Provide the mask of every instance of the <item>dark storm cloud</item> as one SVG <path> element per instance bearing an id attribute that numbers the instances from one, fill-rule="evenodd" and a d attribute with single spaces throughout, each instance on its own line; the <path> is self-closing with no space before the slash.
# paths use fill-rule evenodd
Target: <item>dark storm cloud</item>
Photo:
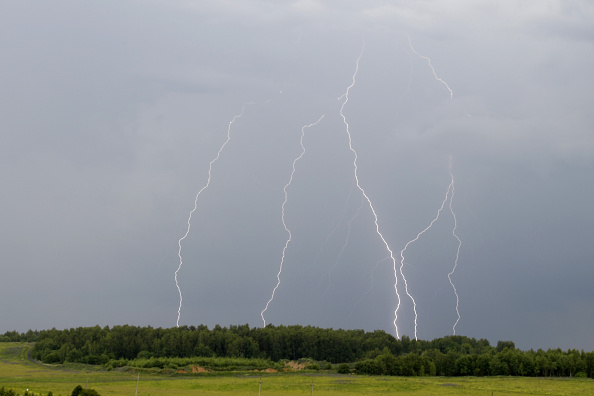
<path id="1" fill-rule="evenodd" d="M 266 317 L 269 322 L 395 331 L 392 325 L 395 304 L 393 267 L 373 225 L 370 209 L 353 186 L 353 162 L 339 110 L 363 43 L 365 47 L 355 85 L 344 110 L 358 155 L 359 176 L 378 213 L 380 227 L 395 254 L 433 219 L 449 185 L 449 158 L 456 183 L 454 203 L 462 249 L 454 280 L 460 296 L 461 319 L 456 333 L 492 340 L 513 339 L 520 348 L 563 347 L 594 348 L 590 335 L 594 297 L 591 291 L 594 217 L 592 113 L 592 6 L 580 1 L 473 2 L 304 1 L 221 1 L 125 2 L 114 5 L 98 2 L 8 3 L 1 6 L 0 170 L 3 208 L 0 212 L 3 280 L 0 331 L 101 324 L 175 325 L 179 301 L 172 275 L 177 267 L 177 241 L 183 234 L 196 191 L 206 182 L 208 165 L 225 139 L 229 121 L 252 101 L 231 128 L 232 140 L 214 167 L 211 187 L 201 197 L 184 250 L 180 281 L 184 297 L 181 324 L 261 324 L 260 314 L 274 286 L 286 235 L 279 215 L 293 159 L 299 154 L 300 128 L 326 114 L 320 124 L 305 131 L 306 153 L 298 163 L 286 206 L 286 220 L 292 232 L 281 284 Z M 435 228 L 409 250 L 404 269 L 419 307 L 419 338 L 432 338 L 452 333 L 456 304 L 446 275 L 452 268 L 456 245 L 452 237 L 453 217 L 446 212 Z M 400 334 L 412 335 L 412 307 L 398 278 L 403 307 L 399 314 Z M 407 34 L 418 53 L 430 57 L 437 74 L 453 89 L 453 100 L 422 59 L 409 49 Z"/>

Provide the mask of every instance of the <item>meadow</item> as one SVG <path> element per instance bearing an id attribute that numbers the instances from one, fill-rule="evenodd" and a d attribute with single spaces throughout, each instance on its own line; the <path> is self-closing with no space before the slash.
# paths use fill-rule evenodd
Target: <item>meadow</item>
<path id="1" fill-rule="evenodd" d="M 102 395 L 136 395 L 138 378 L 138 395 L 220 395 L 311 395 L 313 386 L 313 394 L 323 396 L 348 395 L 375 395 L 390 394 L 422 396 L 429 395 L 490 395 L 494 396 L 531 395 L 594 395 L 594 380 L 585 378 L 538 378 L 516 377 L 392 377 L 304 372 L 282 373 L 248 372 L 236 372 L 223 374 L 199 373 L 156 372 L 151 370 L 133 371 L 106 370 L 101 367 L 72 364 L 58 365 L 48 365 L 30 361 L 26 355 L 32 344 L 18 343 L 0 343 L 0 385 L 22 394 L 28 389 L 28 395 L 46 395 L 50 391 L 56 396 L 69 396 L 76 385 L 95 389 Z"/>

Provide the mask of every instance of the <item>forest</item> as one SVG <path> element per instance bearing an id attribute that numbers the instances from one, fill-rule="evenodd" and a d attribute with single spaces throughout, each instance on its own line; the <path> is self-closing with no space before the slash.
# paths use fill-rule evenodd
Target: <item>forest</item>
<path id="1" fill-rule="evenodd" d="M 55 329 L 20 333 L 13 331 L 0 335 L 0 342 L 34 342 L 31 357 L 45 363 L 61 364 L 68 362 L 102 365 L 110 369 L 115 367 L 174 368 L 198 363 L 235 369 L 239 367 L 259 369 L 277 366 L 283 361 L 307 359 L 311 363 L 309 369 L 317 370 L 334 367 L 356 374 L 410 376 L 515 376 L 594 377 L 594 352 L 555 349 L 522 351 L 511 341 L 499 341 L 493 347 L 487 339 L 478 339 L 461 336 L 447 336 L 429 341 L 411 339 L 405 335 L 400 340 L 381 330 L 374 331 L 331 329 L 295 325 L 283 326 L 250 327 L 246 324 L 226 327 L 216 326 L 211 329 L 204 325 L 169 328 L 140 327 L 127 325 L 108 327 L 83 327 L 60 330 Z"/>

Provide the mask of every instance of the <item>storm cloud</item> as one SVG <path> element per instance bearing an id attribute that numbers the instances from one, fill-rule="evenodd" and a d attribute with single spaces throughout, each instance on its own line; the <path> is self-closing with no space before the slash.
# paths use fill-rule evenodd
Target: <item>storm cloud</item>
<path id="1" fill-rule="evenodd" d="M 454 210 L 462 246 L 453 279 L 460 298 L 457 334 L 492 340 L 513 340 L 520 348 L 594 348 L 591 330 L 594 324 L 594 251 L 593 116 L 594 6 L 582 1 L 282 1 L 152 1 L 6 2 L 0 6 L 0 178 L 1 182 L 0 237 L 2 272 L 0 331 L 124 324 L 175 327 L 179 298 L 173 275 L 178 266 L 177 247 L 197 192 L 207 182 L 209 164 L 225 140 L 230 121 L 244 110 L 231 126 L 231 140 L 213 167 L 210 187 L 201 194 L 188 237 L 183 242 L 184 264 L 178 274 L 184 299 L 179 324 L 262 324 L 260 313 L 273 290 L 287 234 L 281 221 L 281 206 L 294 159 L 300 154 L 301 128 L 325 115 L 321 123 L 304 131 L 305 155 L 297 162 L 285 209 L 285 220 L 292 233 L 279 288 L 266 314 L 267 323 L 386 330 L 394 335 L 394 265 L 376 232 L 371 210 L 354 183 L 354 166 L 340 109 L 362 50 L 357 79 L 344 110 L 357 154 L 358 176 L 377 213 L 381 231 L 398 259 L 400 250 L 433 220 L 450 183 L 449 165 L 455 180 Z M 417 305 L 419 338 L 428 339 L 452 334 L 456 300 L 447 277 L 454 264 L 457 243 L 452 234 L 454 217 L 445 209 L 435 226 L 407 250 L 404 272 Z M 413 335 L 413 310 L 400 275 L 397 284 L 403 302 L 398 315 L 399 334 Z M 453 96 L 409 45 L 409 39 L 417 52 L 430 59 L 436 74 L 451 88 Z"/>

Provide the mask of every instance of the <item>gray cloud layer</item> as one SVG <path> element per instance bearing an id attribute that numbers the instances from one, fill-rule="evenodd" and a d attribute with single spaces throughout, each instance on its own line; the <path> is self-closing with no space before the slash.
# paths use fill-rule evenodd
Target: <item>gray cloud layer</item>
<path id="1" fill-rule="evenodd" d="M 279 211 L 293 159 L 300 153 L 300 129 L 325 114 L 323 122 L 305 131 L 306 154 L 298 163 L 286 206 L 286 221 L 294 236 L 287 250 L 281 285 L 267 313 L 268 323 L 393 330 L 395 304 L 393 267 L 375 231 L 370 210 L 353 186 L 353 162 L 339 110 L 363 43 L 365 48 L 345 112 L 358 156 L 359 178 L 378 213 L 381 230 L 396 254 L 433 219 L 449 184 L 448 164 L 451 158 L 455 184 L 454 206 L 462 249 L 454 280 L 460 296 L 460 319 L 456 333 L 493 340 L 512 339 L 522 348 L 554 347 L 594 349 L 591 333 L 594 315 L 593 269 L 594 191 L 592 180 L 594 149 L 592 105 L 594 86 L 590 68 L 594 59 L 594 7 L 582 1 L 428 1 L 284 1 L 177 1 L 135 2 L 13 2 L 0 5 L 0 107 L 1 245 L 2 273 L 0 330 L 123 324 L 174 326 L 179 302 L 173 275 L 177 265 L 177 241 L 182 235 L 196 193 L 206 181 L 208 165 L 224 141 L 228 123 L 247 102 L 254 101 L 232 127 L 232 139 L 213 169 L 212 186 L 201 196 L 190 234 L 183 244 L 184 265 L 179 273 L 184 299 L 181 324 L 261 324 L 260 313 L 274 286 L 285 239 Z M 451 234 L 454 218 L 446 211 L 434 229 L 407 250 L 405 272 L 419 312 L 419 337 L 427 339 L 452 334 L 456 301 L 447 280 L 457 245 Z M 413 336 L 412 307 L 398 278 L 403 305 L 399 313 L 399 333 Z M 454 98 L 433 75 L 428 64 L 409 49 L 407 34 L 418 53 L 430 57 L 437 74 L 452 88 Z"/>

